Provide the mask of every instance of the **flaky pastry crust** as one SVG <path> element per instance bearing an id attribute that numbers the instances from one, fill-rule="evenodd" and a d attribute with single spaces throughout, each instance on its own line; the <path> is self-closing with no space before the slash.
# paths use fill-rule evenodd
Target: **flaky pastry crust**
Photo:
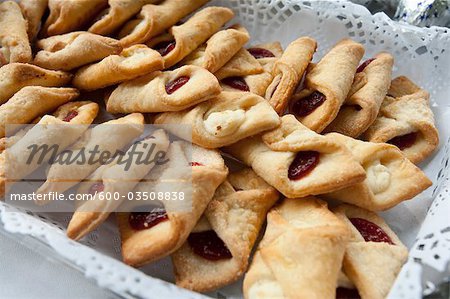
<path id="1" fill-rule="evenodd" d="M 21 9 L 24 16 L 27 21 L 28 26 L 27 27 L 28 38 L 32 41 L 36 38 L 41 25 L 41 21 L 47 9 L 48 5 L 48 0 L 20 0 L 19 4 Z"/>

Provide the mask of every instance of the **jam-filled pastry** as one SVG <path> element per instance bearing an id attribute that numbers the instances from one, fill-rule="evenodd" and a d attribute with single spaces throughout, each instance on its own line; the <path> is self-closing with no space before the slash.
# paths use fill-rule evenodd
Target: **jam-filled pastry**
<path id="1" fill-rule="evenodd" d="M 13 62 L 23 62 L 25 63 L 31 61 L 32 57 L 32 53 L 27 33 L 27 22 L 24 18 L 18 4 L 13 1 L 7 1 L 0 3 L 0 66 Z"/>
<path id="2" fill-rule="evenodd" d="M 27 27 L 28 38 L 32 41 L 36 38 L 41 25 L 41 21 L 47 9 L 48 4 L 48 0 L 20 0 L 19 3 L 22 12 L 24 16 L 27 21 L 28 26 Z"/>
<path id="3" fill-rule="evenodd" d="M 141 112 L 145 113 L 152 112 L 179 111 L 205 101 L 219 94 L 221 89 L 219 84 L 215 76 L 203 68 L 196 66 L 183 66 L 172 71 L 156 72 L 120 84 L 110 95 L 107 100 L 107 111 L 111 113 L 120 113 Z"/>
<path id="4" fill-rule="evenodd" d="M 161 152 L 166 152 L 169 146 L 170 141 L 166 133 L 162 130 L 158 130 L 146 138 L 142 139 L 136 142 L 125 152 L 124 157 L 129 157 L 127 163 L 118 163 L 116 160 L 99 168 L 91 175 L 87 178 L 87 182 L 82 182 L 76 193 L 83 194 L 92 194 L 95 198 L 78 206 L 69 223 L 67 230 L 67 236 L 72 239 L 76 240 L 80 239 L 93 230 L 106 220 L 110 213 L 116 210 L 123 200 L 102 200 L 98 197 L 100 193 L 118 194 L 121 196 L 127 196 L 128 192 L 131 192 L 138 183 L 142 179 L 151 171 L 158 162 L 157 155 Z M 148 160 L 154 162 L 148 163 L 140 163 L 140 156 L 133 154 L 137 152 L 150 153 Z M 152 148 L 151 153 L 148 148 Z"/>
<path id="5" fill-rule="evenodd" d="M 151 49 L 144 45 L 135 45 L 122 50 L 121 54 L 108 56 L 99 62 L 83 67 L 77 71 L 73 80 L 73 85 L 79 89 L 84 90 L 94 90 L 120 83 L 124 81 L 130 80 L 157 70 L 162 70 L 164 66 L 163 60 L 160 54 L 156 51 Z"/>
<path id="6" fill-rule="evenodd" d="M 246 271 L 250 254 L 268 211 L 277 200 L 279 196 L 277 191 L 254 173 L 251 169 L 245 169 L 235 173 L 230 174 L 225 182 L 217 189 L 215 194 L 205 211 L 204 215 L 191 232 L 187 240 L 179 250 L 172 254 L 172 258 L 177 285 L 199 292 L 211 291 L 229 284 L 235 281 Z"/>
<path id="7" fill-rule="evenodd" d="M 308 71 L 305 80 L 305 89 L 294 95 L 290 109 L 291 113 L 295 115 L 305 126 L 317 132 L 321 132 L 334 120 L 347 97 L 352 85 L 359 62 L 364 54 L 364 47 L 360 44 L 348 39 L 345 39 L 334 46 L 316 65 L 312 65 Z"/>
<path id="8" fill-rule="evenodd" d="M 48 0 L 48 5 L 50 12 L 48 17 L 41 31 L 42 36 L 51 36 L 63 34 L 73 31 L 82 29 L 89 22 L 101 11 L 107 6 L 108 0 L 91 0 L 87 1 L 77 0 Z"/>
<path id="9" fill-rule="evenodd" d="M 277 128 L 261 135 L 248 138 L 240 141 L 224 149 L 224 151 L 252 167 L 255 172 L 267 182 L 289 198 L 301 197 L 327 193 L 341 189 L 363 181 L 366 177 L 365 171 L 346 148 L 334 138 L 320 135 L 309 129 L 296 120 L 293 115 L 286 115 L 281 118 L 281 125 Z"/>
<path id="10" fill-rule="evenodd" d="M 169 255 L 182 246 L 214 195 L 216 189 L 226 178 L 228 171 L 221 156 L 217 151 L 204 149 L 187 143 L 180 141 L 175 141 L 170 145 L 168 154 L 169 162 L 161 166 L 164 170 L 151 172 L 145 180 L 156 180 L 160 182 L 170 181 L 171 192 L 185 192 L 184 200 L 160 200 L 162 207 L 151 209 L 147 206 L 145 211 L 137 210 L 130 213 L 118 213 L 117 218 L 122 244 L 122 255 L 125 263 L 134 266 L 140 266 Z M 158 183 L 149 187 L 149 183 L 140 183 L 134 191 L 141 192 L 157 192 L 161 190 Z M 159 174 L 152 178 L 152 174 Z M 190 193 L 185 188 L 191 189 Z"/>
<path id="11" fill-rule="evenodd" d="M 380 216 L 374 213 L 360 208 L 349 205 L 341 205 L 334 210 L 337 216 L 346 223 L 351 232 L 351 236 L 349 241 L 346 246 L 343 264 L 343 271 L 350 280 L 356 287 L 359 294 L 363 299 L 379 299 L 386 298 L 401 268 L 408 256 L 408 250 Z"/>
<path id="12" fill-rule="evenodd" d="M 195 50 L 182 61 L 182 64 L 201 66 L 212 73 L 214 73 L 224 66 L 246 43 L 250 37 L 247 30 L 243 27 L 239 25 L 234 25 L 227 29 L 219 31 L 209 38 L 206 43 Z"/>
<path id="13" fill-rule="evenodd" d="M 178 63 L 193 51 L 204 43 L 226 23 L 233 18 L 234 14 L 233 11 L 228 8 L 222 7 L 208 7 L 203 9 L 195 14 L 183 24 L 171 27 L 169 33 L 163 34 L 150 40 L 146 44 L 159 52 L 163 56 L 165 68 L 168 68 Z"/>
<path id="14" fill-rule="evenodd" d="M 300 83 L 307 68 L 312 59 L 317 47 L 316 41 L 308 37 L 302 37 L 290 43 L 283 54 L 274 64 L 272 72 L 273 80 L 266 90 L 265 98 L 268 100 L 278 114 L 283 115 L 294 92 Z"/>
<path id="15" fill-rule="evenodd" d="M 153 121 L 157 124 L 183 124 L 192 126 L 192 130 L 187 137 L 189 140 L 192 136 L 192 142 L 206 148 L 216 148 L 232 144 L 242 139 L 277 127 L 280 123 L 279 117 L 266 100 L 260 96 L 250 93 L 223 91 L 215 98 L 198 105 L 189 110 L 185 110 L 176 112 L 168 112 L 157 115 Z M 174 134 L 182 136 L 183 132 L 175 127 L 167 128 Z"/>
<path id="16" fill-rule="evenodd" d="M 347 242 L 350 234 L 348 229 L 342 221 L 329 211 L 325 202 L 313 197 L 286 199 L 279 205 L 273 208 L 267 216 L 267 226 L 265 234 L 255 254 L 249 269 L 245 276 L 243 286 L 244 299 L 253 299 L 286 298 L 293 299 L 299 298 L 322 299 L 336 299 L 335 295 L 337 283 Z"/>
<path id="17" fill-rule="evenodd" d="M 68 84 L 72 77 L 70 73 L 59 71 L 48 70 L 34 65 L 22 63 L 11 63 L 0 68 L 0 104 L 5 102 L 17 92 L 24 87 L 29 86 L 59 87 Z"/>
<path id="18" fill-rule="evenodd" d="M 77 90 L 73 88 L 58 88 L 34 86 L 28 86 L 23 88 L 19 91 L 4 104 L 0 106 L 0 137 L 4 137 L 6 134 L 6 126 L 10 124 L 27 124 L 37 117 L 41 116 L 46 113 L 53 110 L 62 105 L 74 99 L 80 95 Z"/>
<path id="19" fill-rule="evenodd" d="M 439 137 L 437 128 L 435 127 L 434 116 L 429 104 L 429 93 L 416 85 L 406 77 L 402 76 L 393 80 L 389 91 L 381 106 L 380 112 L 376 120 L 363 135 L 363 139 L 373 142 L 384 142 L 392 144 L 398 147 L 412 162 L 416 164 L 421 162 L 434 152 L 439 143 Z"/>
<path id="20" fill-rule="evenodd" d="M 52 192 L 64 192 L 80 182 L 91 174 L 103 164 L 98 155 L 94 156 L 89 163 L 85 161 L 85 156 L 92 152 L 97 153 L 107 152 L 114 156 L 134 139 L 140 136 L 144 129 L 144 118 L 142 114 L 134 113 L 125 116 L 121 118 L 102 123 L 88 130 L 77 143 L 74 144 L 70 149 L 74 156 L 77 160 L 69 164 L 52 164 L 48 170 L 47 179 L 37 192 L 42 194 Z M 79 154 L 83 152 L 86 154 Z"/>
<path id="21" fill-rule="evenodd" d="M 209 1 L 210 0 L 192 0 L 188 1 L 182 0 L 164 0 L 160 5 L 148 4 L 143 6 L 136 19 L 131 20 L 125 24 L 119 33 L 120 41 L 124 47 L 139 43 L 143 43 L 156 36 L 163 33 L 167 29 L 178 23 L 183 18 L 197 9 Z"/>
<path id="22" fill-rule="evenodd" d="M 391 76 L 394 59 L 389 53 L 381 53 L 372 58 L 367 60 L 358 67 L 352 87 L 345 102 L 334 121 L 324 130 L 327 132 L 337 132 L 355 138 L 365 132 L 376 119 L 382 103 L 386 95 L 391 83 Z"/>
<path id="23" fill-rule="evenodd" d="M 336 133 L 331 133 L 325 136 L 327 136 L 344 144 L 352 153 L 355 158 L 366 171 L 367 177 L 365 181 L 331 193 L 326 195 L 327 197 L 340 200 L 349 203 L 374 211 L 379 211 L 389 209 L 401 202 L 412 198 L 432 185 L 432 183 L 421 170 L 405 157 L 399 149 L 392 145 L 381 143 L 374 143 L 361 141 Z"/>
<path id="24" fill-rule="evenodd" d="M 37 41 L 37 46 L 41 49 L 36 55 L 33 63 L 44 68 L 58 70 L 70 70 L 102 59 L 110 55 L 119 54 L 122 50 L 119 41 L 111 38 L 93 34 L 86 32 L 79 31 L 61 35 L 54 36 Z"/>
<path id="25" fill-rule="evenodd" d="M 97 17 L 95 22 L 89 27 L 88 31 L 95 34 L 104 35 L 109 35 L 113 33 L 123 25 L 127 21 L 136 15 L 141 9 L 145 5 L 150 4 L 154 4 L 162 1 L 159 0 L 108 0 L 108 7 L 101 12 Z"/>

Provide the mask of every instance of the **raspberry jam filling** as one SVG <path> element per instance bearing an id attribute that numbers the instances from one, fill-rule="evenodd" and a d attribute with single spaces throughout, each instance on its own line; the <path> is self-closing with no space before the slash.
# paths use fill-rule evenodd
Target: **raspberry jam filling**
<path id="1" fill-rule="evenodd" d="M 190 162 L 189 165 L 192 166 L 205 166 L 201 163 L 197 162 Z"/>
<path id="2" fill-rule="evenodd" d="M 363 62 L 357 69 L 356 73 L 360 73 L 360 72 L 364 71 L 364 70 L 371 62 L 375 60 L 375 58 L 370 58 L 372 59 L 369 59 Z"/>
<path id="3" fill-rule="evenodd" d="M 348 220 L 350 220 L 354 227 L 358 230 L 365 240 L 367 242 L 383 242 L 394 245 L 394 244 L 389 236 L 377 225 L 365 219 L 359 218 L 351 218 Z"/>
<path id="4" fill-rule="evenodd" d="M 224 259 L 229 259 L 233 257 L 231 253 L 224 243 L 219 237 L 214 230 L 209 230 L 201 232 L 191 233 L 188 238 L 188 243 L 192 249 L 194 253 L 208 260 L 214 261 Z"/>
<path id="5" fill-rule="evenodd" d="M 182 76 L 178 78 L 170 82 L 169 82 L 165 85 L 165 89 L 167 93 L 169 95 L 173 93 L 184 85 L 189 81 L 190 77 L 184 76 Z"/>
<path id="6" fill-rule="evenodd" d="M 317 91 L 315 91 L 308 96 L 299 100 L 293 104 L 292 109 L 292 113 L 300 117 L 304 117 L 310 114 L 316 109 L 324 103 L 326 99 L 325 95 Z"/>
<path id="7" fill-rule="evenodd" d="M 257 59 L 265 58 L 270 57 L 275 57 L 275 55 L 270 51 L 266 49 L 260 48 L 249 48 L 248 50 L 251 55 Z"/>
<path id="8" fill-rule="evenodd" d="M 223 79 L 221 82 L 226 85 L 239 90 L 244 91 L 250 91 L 249 87 L 245 81 L 242 77 L 230 77 Z"/>
<path id="9" fill-rule="evenodd" d="M 149 212 L 133 212 L 129 214 L 128 222 L 131 227 L 135 230 L 141 230 L 148 229 L 164 221 L 168 220 L 168 216 L 164 208 L 155 208 Z"/>
<path id="10" fill-rule="evenodd" d="M 351 289 L 342 287 L 338 287 L 336 290 L 336 299 L 359 299 L 361 298 L 359 294 L 357 289 Z"/>
<path id="11" fill-rule="evenodd" d="M 288 178 L 291 180 L 299 180 L 307 175 L 316 167 L 319 162 L 320 158 L 320 153 L 315 151 L 301 151 L 303 152 L 298 152 L 296 156 L 293 161 L 289 167 L 288 172 Z"/>
<path id="12" fill-rule="evenodd" d="M 74 110 L 72 110 L 67 113 L 67 114 L 63 119 L 63 121 L 68 122 L 69 122 L 78 115 L 78 112 Z"/>
<path id="13" fill-rule="evenodd" d="M 171 52 L 175 47 L 176 45 L 176 41 L 172 40 L 173 41 L 164 41 L 159 43 L 152 48 L 157 51 L 162 55 L 160 56 L 164 56 Z"/>
<path id="14" fill-rule="evenodd" d="M 403 150 L 413 146 L 417 139 L 417 132 L 413 132 L 405 135 L 395 137 L 388 141 L 386 142 L 388 143 L 396 146 L 401 150 Z"/>
<path id="15" fill-rule="evenodd" d="M 99 182 L 94 184 L 90 187 L 90 188 L 88 192 L 88 193 L 93 195 L 97 193 L 103 192 L 104 191 L 104 187 L 105 187 L 103 183 Z"/>

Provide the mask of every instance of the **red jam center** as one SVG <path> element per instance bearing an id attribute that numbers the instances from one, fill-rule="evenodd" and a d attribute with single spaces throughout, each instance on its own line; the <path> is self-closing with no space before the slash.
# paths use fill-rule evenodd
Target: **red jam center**
<path id="1" fill-rule="evenodd" d="M 100 193 L 104 191 L 104 187 L 105 187 L 103 183 L 99 182 L 100 183 L 94 183 L 90 188 L 88 192 L 88 193 L 93 195 L 97 193 Z"/>
<path id="2" fill-rule="evenodd" d="M 164 221 L 168 220 L 168 216 L 164 208 L 155 208 L 149 212 L 133 212 L 129 214 L 128 221 L 131 227 L 135 230 L 141 230 L 148 229 Z"/>
<path id="3" fill-rule="evenodd" d="M 184 85 L 189 81 L 190 77 L 184 76 L 182 76 L 172 81 L 167 83 L 165 86 L 165 89 L 168 95 L 173 93 Z"/>
<path id="4" fill-rule="evenodd" d="M 153 48 L 161 54 L 161 56 L 164 56 L 171 52 L 175 47 L 176 45 L 176 41 L 163 41 L 154 46 Z"/>
<path id="5" fill-rule="evenodd" d="M 205 166 L 201 163 L 197 162 L 190 162 L 189 165 L 192 166 Z"/>
<path id="6" fill-rule="evenodd" d="M 357 69 L 356 73 L 359 73 L 363 71 L 371 62 L 375 60 L 375 58 L 370 58 L 372 59 L 369 59 L 363 62 Z"/>
<path id="7" fill-rule="evenodd" d="M 266 49 L 260 48 L 249 48 L 248 50 L 250 54 L 256 58 L 257 59 L 269 57 L 275 57 L 275 55 L 270 51 Z"/>
<path id="8" fill-rule="evenodd" d="M 406 135 L 398 136 L 388 141 L 387 143 L 392 144 L 396 146 L 401 150 L 403 150 L 413 146 L 416 141 L 417 137 L 417 133 L 415 132 L 407 134 Z"/>
<path id="9" fill-rule="evenodd" d="M 78 115 L 78 112 L 74 110 L 71 111 L 70 110 L 64 118 L 63 121 L 68 122 L 69 122 Z"/>
<path id="10" fill-rule="evenodd" d="M 315 151 L 301 151 L 303 152 L 298 152 L 295 158 L 289 167 L 288 172 L 288 178 L 291 180 L 298 180 L 304 177 L 310 173 L 316 166 L 319 162 L 320 158 L 320 153 Z"/>
<path id="11" fill-rule="evenodd" d="M 324 103 L 326 99 L 325 95 L 317 91 L 315 91 L 306 97 L 301 99 L 293 104 L 292 108 L 292 112 L 296 115 L 300 117 L 304 117 L 310 114 L 316 109 Z"/>
<path id="12" fill-rule="evenodd" d="M 359 299 L 361 298 L 359 294 L 357 289 L 351 289 L 342 287 L 338 287 L 336 290 L 336 299 Z"/>
<path id="13" fill-rule="evenodd" d="M 245 81 L 242 77 L 230 77 L 223 79 L 221 82 L 224 84 L 236 89 L 243 91 L 250 91 L 249 87 Z"/>
<path id="14" fill-rule="evenodd" d="M 388 235 L 377 225 L 365 219 L 359 218 L 351 218 L 349 219 L 353 225 L 358 230 L 365 240 L 367 242 L 383 242 L 394 245 L 394 244 Z"/>
<path id="15" fill-rule="evenodd" d="M 208 260 L 214 261 L 224 259 L 229 259 L 233 257 L 231 253 L 224 243 L 218 236 L 214 230 L 210 230 L 202 232 L 191 233 L 188 238 L 188 243 L 194 252 L 196 254 Z"/>

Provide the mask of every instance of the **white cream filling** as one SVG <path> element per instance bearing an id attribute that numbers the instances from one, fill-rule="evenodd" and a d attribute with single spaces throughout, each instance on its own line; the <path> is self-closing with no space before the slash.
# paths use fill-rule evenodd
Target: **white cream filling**
<path id="1" fill-rule="evenodd" d="M 241 109 L 236 110 L 227 110 L 220 112 L 214 112 L 210 114 L 204 122 L 206 130 L 211 134 L 215 136 L 221 137 L 229 135 L 235 132 L 245 120 L 245 111 Z"/>
<path id="2" fill-rule="evenodd" d="M 377 194 L 387 190 L 391 182 L 391 174 L 389 169 L 378 161 L 372 165 L 368 167 L 366 172 L 367 174 L 367 182 L 370 188 L 374 194 Z"/>

